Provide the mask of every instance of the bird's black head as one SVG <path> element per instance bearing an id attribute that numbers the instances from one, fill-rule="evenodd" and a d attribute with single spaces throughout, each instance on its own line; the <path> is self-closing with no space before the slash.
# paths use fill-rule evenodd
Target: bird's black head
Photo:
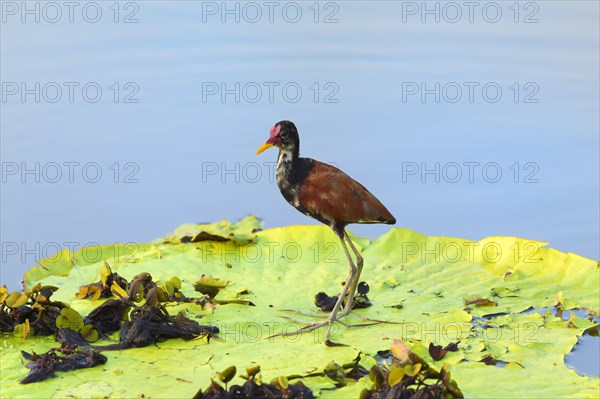
<path id="1" fill-rule="evenodd" d="M 299 152 L 299 138 L 297 129 L 293 122 L 284 120 L 275 124 L 271 129 L 269 138 L 257 151 L 257 155 L 270 147 L 275 146 L 282 150 L 286 150 L 297 156 Z"/>

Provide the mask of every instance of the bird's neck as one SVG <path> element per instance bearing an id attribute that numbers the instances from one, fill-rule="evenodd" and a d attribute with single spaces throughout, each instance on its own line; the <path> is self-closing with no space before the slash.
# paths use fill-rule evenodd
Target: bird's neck
<path id="1" fill-rule="evenodd" d="M 278 186 L 282 189 L 288 186 L 293 183 L 294 177 L 294 170 L 297 165 L 299 157 L 298 151 L 293 151 L 286 149 L 280 149 L 277 162 L 277 172 L 276 174 Z"/>

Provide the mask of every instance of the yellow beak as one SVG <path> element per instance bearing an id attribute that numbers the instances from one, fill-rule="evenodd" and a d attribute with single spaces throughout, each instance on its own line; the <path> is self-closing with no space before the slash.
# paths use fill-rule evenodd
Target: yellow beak
<path id="1" fill-rule="evenodd" d="M 275 144 L 273 144 L 266 142 L 261 146 L 260 146 L 256 152 L 257 155 L 261 153 L 274 145 Z"/>

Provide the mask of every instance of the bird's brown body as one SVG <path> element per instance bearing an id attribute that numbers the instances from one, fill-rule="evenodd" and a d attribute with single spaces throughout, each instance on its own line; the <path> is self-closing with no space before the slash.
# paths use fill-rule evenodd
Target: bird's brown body
<path id="1" fill-rule="evenodd" d="M 346 225 L 354 223 L 381 223 L 394 224 L 396 220 L 380 201 L 361 184 L 336 167 L 317 161 L 313 160 L 311 169 L 299 186 L 299 203 L 307 210 L 309 215 L 322 222 L 331 226 L 336 230 L 343 229 Z"/>
<path id="2" fill-rule="evenodd" d="M 362 185 L 337 168 L 333 166 L 308 158 L 300 158 L 299 153 L 299 136 L 295 125 L 289 121 L 281 121 L 272 127 L 269 139 L 257 150 L 257 154 L 272 146 L 277 146 L 279 150 L 277 165 L 277 184 L 284 198 L 299 211 L 331 227 L 339 237 L 350 267 L 350 273 L 327 322 L 321 323 L 313 323 L 297 332 L 311 331 L 324 325 L 329 325 L 325 340 L 326 344 L 332 344 L 329 340 L 331 325 L 351 311 L 363 263 L 363 259 L 345 230 L 346 225 L 354 223 L 376 223 L 395 224 L 396 220 L 381 202 Z M 348 245 L 356 257 L 356 265 L 350 254 Z"/>

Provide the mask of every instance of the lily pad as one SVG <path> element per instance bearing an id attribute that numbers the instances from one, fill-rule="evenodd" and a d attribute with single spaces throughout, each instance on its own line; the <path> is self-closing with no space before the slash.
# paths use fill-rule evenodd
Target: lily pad
<path id="1" fill-rule="evenodd" d="M 56 326 L 59 328 L 68 328 L 78 333 L 82 329 L 84 325 L 84 321 L 80 314 L 76 311 L 70 308 L 63 308 L 60 315 L 56 319 Z"/>
<path id="2" fill-rule="evenodd" d="M 215 223 L 205 224 L 185 224 L 177 228 L 172 234 L 165 238 L 165 242 L 174 244 L 185 243 L 191 243 L 203 241 L 232 241 L 238 244 L 245 244 L 253 241 L 255 237 L 255 233 L 261 229 L 261 220 L 253 216 L 248 216 L 234 224 L 226 220 Z"/>
<path id="3" fill-rule="evenodd" d="M 303 325 L 294 320 L 313 321 L 317 319 L 284 311 L 290 309 L 314 313 L 314 293 L 339 294 L 349 266 L 335 233 L 325 226 L 293 226 L 259 231 L 255 217 L 238 226 L 224 223 L 218 226 L 176 229 L 176 234 L 149 244 L 139 244 L 125 256 L 109 249 L 99 251 L 101 259 L 84 258 L 82 253 L 67 254 L 60 266 L 49 267 L 46 261 L 26 273 L 27 288 L 39 283 L 59 287 L 52 299 L 67 303 L 82 316 L 88 315 L 99 302 L 74 298 L 80 286 L 98 281 L 106 259 L 114 272 L 129 280 L 146 271 L 161 285 L 177 276 L 181 285 L 180 291 L 188 298 L 200 297 L 193 284 L 204 274 L 229 284 L 218 293 L 219 300 L 237 300 L 241 291 L 255 306 L 233 303 L 205 308 L 194 302 L 170 304 L 169 313 L 183 312 L 189 317 L 220 328 L 218 340 L 170 340 L 151 347 L 112 353 L 103 368 L 79 370 L 26 387 L 20 384 L 24 371 L 20 351 L 42 353 L 56 345 L 51 337 L 25 341 L 13 335 L 7 336 L 1 349 L 2 396 L 10 397 L 29 396 L 52 397 L 68 391 L 73 397 L 88 397 L 90 386 L 102 386 L 103 397 L 164 396 L 166 387 L 176 396 L 191 397 L 218 378 L 216 373 L 235 364 L 239 370 L 259 364 L 264 382 L 285 376 L 290 385 L 299 380 L 321 398 L 358 397 L 370 378 L 347 381 L 344 386 L 321 372 L 332 361 L 339 365 L 351 364 L 360 352 L 362 367 L 369 371 L 377 361 L 378 352 L 393 349 L 395 356 L 403 357 L 402 347 L 393 348 L 394 339 L 401 339 L 409 350 L 439 373 L 449 373 L 466 398 L 498 397 L 498 385 L 490 381 L 502 381 L 502 397 L 596 397 L 600 387 L 599 378 L 579 375 L 564 364 L 564 356 L 572 350 L 581 334 L 597 324 L 575 315 L 565 320 L 550 314 L 522 313 L 529 308 L 552 308 L 560 291 L 564 310 L 583 308 L 596 315 L 600 310 L 600 275 L 596 261 L 546 248 L 546 243 L 510 237 L 489 237 L 478 242 L 448 237 L 428 237 L 409 230 L 396 228 L 372 242 L 352 236 L 366 261 L 361 279 L 369 284 L 371 307 L 356 310 L 343 321 L 352 324 L 369 324 L 359 317 L 391 322 L 350 328 L 334 323 L 331 340 L 347 346 L 325 347 L 323 328 L 306 334 L 269 338 L 278 333 L 294 331 Z M 455 349 L 436 362 L 429 353 L 429 343 L 444 347 L 459 342 Z M 498 306 L 465 305 L 464 298 L 487 298 Z M 488 355 L 506 365 L 502 368 L 479 361 Z M 199 235 L 201 230 L 211 234 L 198 241 L 182 239 Z M 414 363 L 404 374 L 416 372 Z M 237 375 L 229 384 L 241 383 Z"/>

